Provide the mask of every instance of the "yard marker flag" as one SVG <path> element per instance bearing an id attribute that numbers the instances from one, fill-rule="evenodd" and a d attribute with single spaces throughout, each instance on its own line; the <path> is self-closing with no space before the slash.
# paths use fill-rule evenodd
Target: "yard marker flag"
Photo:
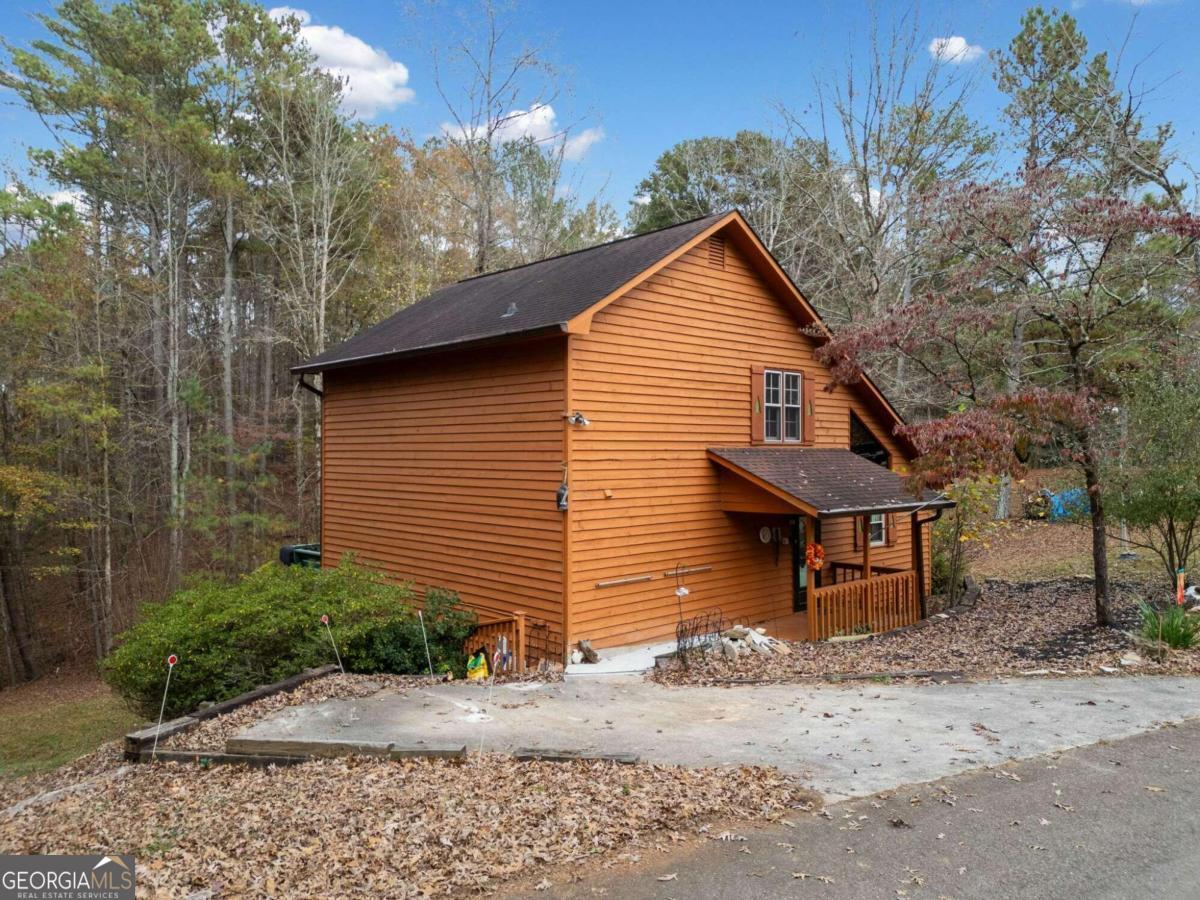
<path id="1" fill-rule="evenodd" d="M 171 676 L 174 667 L 178 661 L 178 657 L 173 653 L 167 656 L 166 661 L 168 665 L 168 672 L 163 695 L 157 727 L 155 733 L 151 757 L 152 761 L 156 756 L 157 744 L 164 714 Z"/>

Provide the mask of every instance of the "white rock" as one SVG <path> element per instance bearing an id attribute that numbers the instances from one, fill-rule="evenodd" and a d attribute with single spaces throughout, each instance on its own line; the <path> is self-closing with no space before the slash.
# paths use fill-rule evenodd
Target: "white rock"
<path id="1" fill-rule="evenodd" d="M 1131 652 L 1122 657 L 1119 661 L 1121 666 L 1134 667 L 1141 665 L 1143 663 L 1143 659 L 1139 654 Z"/>

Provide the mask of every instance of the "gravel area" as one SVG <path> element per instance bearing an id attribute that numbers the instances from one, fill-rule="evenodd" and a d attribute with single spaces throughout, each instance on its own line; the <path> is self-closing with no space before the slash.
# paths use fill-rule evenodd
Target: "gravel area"
<path id="1" fill-rule="evenodd" d="M 1057 675 L 1099 674 L 1120 675 L 1161 674 L 1200 675 L 1200 650 L 1175 651 L 1161 664 L 1140 654 L 1137 665 L 1124 665 L 1121 660 L 1138 651 L 1130 632 L 1138 625 L 1136 602 L 1150 590 L 1137 582 L 1116 585 L 1114 605 L 1116 627 L 1096 627 L 1091 582 L 1079 578 L 1032 583 L 988 582 L 976 607 L 932 618 L 926 626 L 871 637 L 855 642 L 801 642 L 789 644 L 790 655 L 749 655 L 730 660 L 714 654 L 686 669 L 676 668 L 655 672 L 652 677 L 669 684 L 710 684 L 746 679 L 780 683 L 829 676 L 911 671 L 961 671 L 973 678 L 1036 672 Z"/>
<path id="2" fill-rule="evenodd" d="M 544 866 L 595 860 L 620 861 L 698 834 L 714 821 L 774 821 L 799 816 L 819 805 L 818 797 L 774 770 L 754 767 L 708 769 L 605 763 L 518 763 L 507 757 L 488 755 L 464 761 L 433 760 L 387 761 L 361 758 L 315 761 L 284 769 L 164 764 L 125 766 L 59 797 L 13 814 L 0 813 L 0 850 L 9 854 L 131 852 L 137 858 L 140 897 L 180 897 L 202 891 L 204 896 L 377 897 L 441 896 L 490 890 L 514 877 L 528 878 Z"/>

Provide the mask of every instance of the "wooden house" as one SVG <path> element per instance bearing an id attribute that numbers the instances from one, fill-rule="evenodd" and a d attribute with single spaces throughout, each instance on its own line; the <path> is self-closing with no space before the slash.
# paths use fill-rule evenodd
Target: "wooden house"
<path id="1" fill-rule="evenodd" d="M 900 477 L 916 451 L 896 430 L 902 419 L 873 384 L 836 385 L 814 354 L 825 333 L 821 320 L 738 212 L 730 212 L 453 284 L 293 370 L 323 375 L 321 541 L 325 566 L 349 553 L 415 585 L 451 588 L 498 630 L 520 624 L 521 658 L 560 658 L 582 638 L 601 648 L 671 640 L 680 622 L 718 609 L 725 622 L 759 624 L 787 638 L 815 638 L 909 624 L 920 616 L 929 580 L 927 524 L 950 502 L 938 495 L 912 496 Z M 818 572 L 809 562 L 822 549 L 825 561 Z"/>

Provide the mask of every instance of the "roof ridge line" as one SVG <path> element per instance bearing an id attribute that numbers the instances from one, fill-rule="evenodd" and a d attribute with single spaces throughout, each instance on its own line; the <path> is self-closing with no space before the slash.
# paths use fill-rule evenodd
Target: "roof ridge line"
<path id="1" fill-rule="evenodd" d="M 548 257 L 493 271 L 470 276 L 457 280 L 451 284 L 462 284 L 573 256 L 610 247 L 624 242 L 657 234 L 673 229 L 693 224 L 708 219 L 720 218 L 736 210 L 732 209 L 722 212 L 708 214 L 643 233 L 629 234 L 606 242 Z"/>

